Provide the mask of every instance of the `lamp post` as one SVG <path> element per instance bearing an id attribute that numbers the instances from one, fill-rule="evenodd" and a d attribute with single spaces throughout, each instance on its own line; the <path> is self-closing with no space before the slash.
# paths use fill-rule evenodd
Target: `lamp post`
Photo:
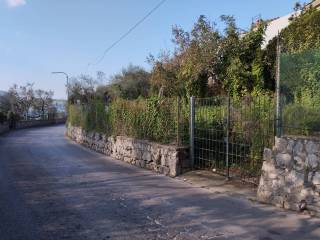
<path id="1" fill-rule="evenodd" d="M 67 73 L 63 72 L 52 72 L 52 74 L 61 74 L 65 75 L 67 83 L 67 102 L 69 99 L 69 77 Z"/>

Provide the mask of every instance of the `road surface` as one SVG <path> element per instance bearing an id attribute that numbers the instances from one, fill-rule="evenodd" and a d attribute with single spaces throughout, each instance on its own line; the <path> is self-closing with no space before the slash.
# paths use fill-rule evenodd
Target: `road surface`
<path id="1" fill-rule="evenodd" d="M 86 149 L 71 142 L 64 137 L 64 126 L 37 128 L 13 132 L 0 138 L 0 240 L 33 240 L 68 239 L 81 240 L 126 239 L 130 240 L 157 239 L 243 239 L 247 240 L 320 239 L 320 220 L 258 204 L 237 197 L 219 193 L 212 193 L 179 180 L 157 175 L 153 173 L 106 157 Z"/>

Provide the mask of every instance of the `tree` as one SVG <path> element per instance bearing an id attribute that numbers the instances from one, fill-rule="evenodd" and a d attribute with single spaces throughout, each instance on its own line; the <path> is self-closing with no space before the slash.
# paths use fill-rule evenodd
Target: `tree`
<path id="1" fill-rule="evenodd" d="M 177 28 L 173 29 L 174 38 L 173 42 L 179 45 L 185 44 L 183 45 L 185 46 L 177 48 L 175 55 L 179 59 L 180 65 L 178 76 L 179 81 L 185 82 L 186 95 L 191 96 L 191 95 L 200 96 L 205 96 L 208 92 L 208 79 L 211 77 L 215 77 L 220 63 L 220 52 L 221 36 L 213 23 L 207 20 L 202 14 L 196 23 L 190 33 L 185 32 L 181 29 Z"/>
<path id="2" fill-rule="evenodd" d="M 162 51 L 159 56 L 157 60 L 153 55 L 149 55 L 147 59 L 148 62 L 153 68 L 150 75 L 150 86 L 151 84 L 150 93 L 152 95 L 161 95 L 169 97 L 178 95 L 184 97 L 185 93 L 184 83 L 178 79 L 177 74 L 178 74 L 179 64 L 176 58 L 170 58 L 170 54 L 168 52 Z"/>
<path id="3" fill-rule="evenodd" d="M 161 54 L 158 59 L 151 57 L 149 61 L 152 65 L 151 79 L 152 89 L 163 89 L 164 95 L 169 96 L 177 95 L 188 96 L 192 95 L 202 97 L 230 92 L 234 95 L 239 95 L 256 90 L 260 90 L 264 87 L 263 80 L 263 61 L 261 47 L 265 26 L 264 21 L 247 33 L 243 33 L 236 25 L 235 19 L 231 16 L 221 16 L 221 21 L 225 23 L 225 28 L 222 34 L 216 29 L 215 24 L 207 20 L 205 16 L 201 15 L 189 33 L 176 25 L 173 29 L 173 42 L 175 45 L 175 51 L 173 55 L 168 54 Z"/>
<path id="4" fill-rule="evenodd" d="M 266 25 L 263 21 L 260 21 L 259 25 L 255 26 L 248 32 L 241 35 L 240 31 L 237 29 L 233 18 L 222 16 L 227 25 L 225 33 L 226 34 L 223 40 L 223 58 L 220 76 L 221 79 L 223 79 L 225 91 L 229 92 L 233 95 L 240 95 L 256 91 L 260 92 L 264 88 L 263 79 L 263 62 L 261 46 L 265 37 L 263 37 Z"/>
<path id="5" fill-rule="evenodd" d="M 78 77 L 71 78 L 68 88 L 69 95 L 69 99 L 72 103 L 76 103 L 79 99 L 80 102 L 84 104 L 89 102 L 90 100 L 94 98 L 95 94 L 95 89 L 97 84 L 97 80 L 90 76 L 86 75 L 81 75 Z"/>
<path id="6" fill-rule="evenodd" d="M 149 93 L 150 87 L 149 73 L 139 66 L 130 65 L 127 67 L 122 69 L 121 73 L 116 74 L 110 78 L 110 83 L 108 86 L 107 90 L 111 96 L 116 97 L 120 97 L 124 99 L 135 99 L 139 97 L 147 97 Z"/>
<path id="7" fill-rule="evenodd" d="M 6 92 L 4 92 L 0 94 L 0 112 L 4 113 L 5 115 L 10 111 L 11 107 L 9 94 Z"/>
<path id="8" fill-rule="evenodd" d="M 18 114 L 23 117 L 27 119 L 29 110 L 33 104 L 35 97 L 34 98 L 34 93 L 33 84 L 28 83 L 24 86 L 20 86 L 16 85 L 16 84 L 9 89 L 9 96 L 12 108 L 13 108 L 14 113 Z"/>
<path id="9" fill-rule="evenodd" d="M 41 115 L 43 118 L 45 114 L 48 113 L 50 108 L 52 108 L 52 104 L 53 100 L 52 98 L 54 93 L 53 91 L 46 91 L 39 89 L 35 91 L 35 99 L 33 105 L 34 109 L 38 112 L 42 114 Z"/>

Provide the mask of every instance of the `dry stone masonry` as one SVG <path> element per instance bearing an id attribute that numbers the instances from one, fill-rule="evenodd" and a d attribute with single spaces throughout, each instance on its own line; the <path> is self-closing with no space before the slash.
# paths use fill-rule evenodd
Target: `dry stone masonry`
<path id="1" fill-rule="evenodd" d="M 36 120 L 18 121 L 16 124 L 16 129 L 22 129 L 35 127 L 50 126 L 50 125 L 63 124 L 67 121 L 66 120 L 65 118 L 61 118 L 61 119 L 41 120 Z"/>
<path id="2" fill-rule="evenodd" d="M 262 169 L 262 173 L 257 194 L 258 200 L 262 202 L 274 204 L 275 205 L 287 209 L 302 211 L 306 210 L 315 215 L 320 216 L 320 143 L 313 140 L 285 138 L 276 138 L 274 149 L 265 149 L 264 154 L 264 161 Z"/>
<path id="3" fill-rule="evenodd" d="M 43 120 L 36 120 L 18 121 L 16 124 L 15 130 L 16 129 L 23 129 L 27 128 L 38 127 L 49 126 L 59 124 L 63 124 L 66 122 L 66 118 L 61 118 L 61 119 Z M 10 131 L 9 124 L 7 123 L 3 123 L 5 124 L 0 124 L 0 135 Z"/>
<path id="4" fill-rule="evenodd" d="M 188 154 L 188 148 L 169 145 L 163 145 L 143 140 L 139 140 L 132 138 L 122 136 L 110 137 L 100 133 L 88 132 L 78 127 L 74 127 L 69 124 L 67 130 L 67 136 L 76 142 L 96 151 L 103 154 L 139 167 L 144 168 L 163 174 L 174 177 L 180 174 L 189 167 Z"/>

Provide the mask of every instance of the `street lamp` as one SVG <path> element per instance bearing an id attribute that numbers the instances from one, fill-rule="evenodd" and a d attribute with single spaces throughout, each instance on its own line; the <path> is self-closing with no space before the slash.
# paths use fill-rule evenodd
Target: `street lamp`
<path id="1" fill-rule="evenodd" d="M 61 74 L 65 75 L 67 83 L 67 100 L 69 100 L 69 77 L 67 73 L 63 72 L 52 72 L 52 74 Z"/>

